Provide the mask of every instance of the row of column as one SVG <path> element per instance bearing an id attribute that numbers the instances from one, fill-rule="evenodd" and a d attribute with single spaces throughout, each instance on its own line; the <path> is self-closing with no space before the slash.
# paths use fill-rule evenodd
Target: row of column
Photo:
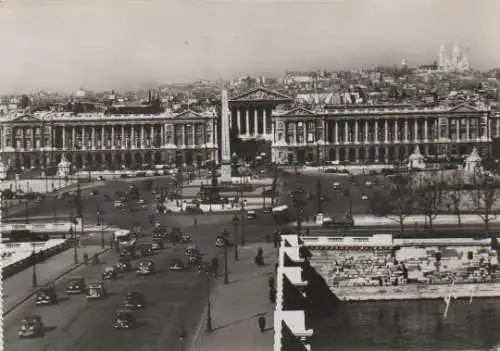
<path id="1" fill-rule="evenodd" d="M 269 110 L 265 108 L 262 109 L 263 113 L 263 122 L 262 124 L 263 128 L 262 133 L 259 133 L 258 128 L 258 109 L 252 109 L 253 113 L 251 114 L 254 116 L 250 116 L 250 109 L 243 109 L 243 114 L 241 113 L 242 109 L 238 108 L 237 110 L 236 123 L 238 131 L 238 134 L 242 136 L 253 137 L 260 135 L 267 135 L 267 121 L 270 120 L 270 116 L 268 114 Z M 250 118 L 253 118 L 254 121 L 253 126 L 254 127 L 252 133 L 250 133 Z M 242 119 L 244 120 L 245 128 L 245 134 L 242 134 L 242 123 L 243 123 Z"/>
<path id="2" fill-rule="evenodd" d="M 88 138 L 86 127 L 71 127 L 70 135 L 73 142 L 76 141 L 77 135 L 84 141 L 91 140 L 90 149 L 107 149 L 107 145 L 103 142 L 108 139 L 111 143 L 110 148 L 112 149 L 119 148 L 123 149 L 128 147 L 142 149 L 150 148 L 152 146 L 159 148 L 167 144 L 173 144 L 177 141 L 177 146 L 188 146 L 187 126 L 183 124 L 176 124 L 181 131 L 179 140 L 175 140 L 174 136 L 177 131 L 173 125 L 161 125 L 159 129 L 153 125 L 149 125 L 149 134 L 146 131 L 147 126 L 142 124 L 138 134 L 136 128 L 129 128 L 124 125 L 118 126 L 91 126 L 90 138 Z M 62 127 L 62 148 L 66 149 L 71 146 L 67 144 L 68 140 L 68 136 L 67 127 Z M 196 146 L 196 129 L 194 124 L 191 128 L 191 142 L 189 146 Z M 211 142 L 213 133 L 207 133 L 205 130 L 205 124 L 202 124 L 203 135 L 202 139 Z M 87 149 L 88 144 L 84 142 L 81 148 Z M 158 142 L 162 145 L 155 143 L 154 137 L 159 138 Z M 128 135 L 130 138 L 129 144 L 125 139 Z M 106 128 L 111 128 L 110 132 L 106 133 Z M 136 143 L 138 138 L 140 144 Z M 100 146 L 97 140 L 101 141 Z M 96 138 L 100 134 L 100 139 Z M 128 130 L 130 134 L 127 134 Z"/>
<path id="3" fill-rule="evenodd" d="M 343 136 L 342 143 L 366 144 L 370 143 L 415 142 L 421 141 L 428 142 L 434 139 L 440 135 L 439 127 L 437 119 L 430 122 L 425 118 L 423 122 L 423 129 L 421 123 L 416 119 L 412 120 L 405 119 L 403 125 L 400 121 L 396 120 L 392 126 L 389 126 L 389 120 L 374 120 L 373 128 L 370 132 L 369 128 L 370 124 L 368 120 L 361 121 L 355 119 L 353 129 L 346 125 L 347 121 L 333 121 L 334 139 L 334 144 L 340 144 L 340 136 Z M 471 141 L 478 140 L 481 136 L 481 127 L 479 123 L 475 124 L 473 129 L 471 129 L 471 121 L 467 119 L 465 125 L 466 129 L 465 134 L 465 138 L 461 138 L 460 131 L 460 124 L 456 123 L 456 135 L 454 140 L 459 141 Z M 298 127 L 298 123 L 302 123 L 306 126 L 306 122 L 300 122 L 296 121 L 293 130 L 293 144 L 297 144 Z M 328 134 L 328 128 L 323 125 L 324 134 L 323 137 L 325 142 L 329 141 Z M 304 126 L 303 131 L 304 136 L 303 143 L 307 143 L 307 128 Z M 397 133 L 403 128 L 403 135 L 401 139 Z M 451 134 L 449 132 L 441 137 L 450 138 Z M 413 122 L 412 135 L 410 133 L 410 126 Z M 379 131 L 382 131 L 382 137 L 379 141 Z M 350 138 L 350 131 L 353 131 L 353 138 Z M 314 129 L 312 134 L 316 135 L 316 129 Z M 471 137 L 471 132 L 476 136 Z M 500 134 L 500 124 L 498 128 Z M 370 133 L 373 137 L 369 138 Z"/>

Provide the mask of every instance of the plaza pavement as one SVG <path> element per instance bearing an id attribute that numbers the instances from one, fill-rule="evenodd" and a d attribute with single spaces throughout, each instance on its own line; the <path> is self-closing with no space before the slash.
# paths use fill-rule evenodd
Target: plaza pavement
<path id="1" fill-rule="evenodd" d="M 193 351 L 232 351 L 236 350 L 249 351 L 271 350 L 274 342 L 273 321 L 274 306 L 269 300 L 268 279 L 274 272 L 275 257 L 272 244 L 250 244 L 244 247 L 239 247 L 239 261 L 234 262 L 232 251 L 229 255 L 229 285 L 223 285 L 223 275 L 217 279 L 216 285 L 212 291 L 212 322 L 213 332 L 205 333 L 206 323 L 206 311 L 195 333 L 191 347 L 186 349 Z M 266 266 L 258 268 L 253 261 L 259 247 L 263 248 Z M 260 315 L 264 315 L 266 319 L 266 331 L 262 334 L 258 327 L 257 320 Z"/>
<path id="2" fill-rule="evenodd" d="M 74 250 L 71 248 L 53 256 L 41 262 L 36 264 L 36 271 L 38 288 L 49 282 L 59 279 L 80 267 L 83 266 L 83 256 L 86 252 L 90 260 L 95 253 L 102 255 L 109 252 L 109 247 L 102 249 L 100 245 L 94 245 L 90 246 L 82 246 L 78 248 L 78 264 L 74 265 Z M 30 267 L 8 278 L 2 282 L 3 288 L 3 314 L 4 316 L 35 294 L 38 289 L 32 287 L 33 268 Z"/>

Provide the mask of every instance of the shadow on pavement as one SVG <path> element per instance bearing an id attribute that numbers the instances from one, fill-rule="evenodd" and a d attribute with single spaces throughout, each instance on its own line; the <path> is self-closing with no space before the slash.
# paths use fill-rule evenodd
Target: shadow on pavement
<path id="1" fill-rule="evenodd" d="M 57 329 L 57 327 L 55 326 L 44 326 L 43 331 L 44 333 L 48 333 L 53 331 Z"/>
<path id="2" fill-rule="evenodd" d="M 244 281 L 246 281 L 261 278 L 267 276 L 271 276 L 272 274 L 272 272 L 264 272 L 266 273 L 262 273 L 255 275 L 251 275 L 253 276 L 238 279 L 232 280 L 229 281 L 229 284 L 232 284 Z"/>
<path id="3" fill-rule="evenodd" d="M 266 315 L 262 313 L 260 314 L 252 314 L 251 316 L 240 319 L 229 323 L 224 324 L 220 326 L 213 328 L 213 330 L 214 332 L 228 327 L 242 323 L 246 321 L 254 319 L 261 315 Z"/>

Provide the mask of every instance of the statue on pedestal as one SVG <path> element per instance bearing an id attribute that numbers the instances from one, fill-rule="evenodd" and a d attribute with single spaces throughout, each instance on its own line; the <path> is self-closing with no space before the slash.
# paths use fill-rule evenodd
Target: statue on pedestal
<path id="1" fill-rule="evenodd" d="M 65 178 L 65 177 L 69 176 L 70 172 L 71 163 L 68 161 L 67 160 L 65 154 L 63 154 L 60 162 L 58 165 L 58 167 L 57 176 Z"/>
<path id="2" fill-rule="evenodd" d="M 2 158 L 0 155 L 0 180 L 4 180 L 7 179 L 7 168 L 4 164 L 2 160 Z"/>
<path id="3" fill-rule="evenodd" d="M 408 159 L 408 168 L 411 169 L 416 169 L 425 170 L 426 166 L 425 162 L 425 158 L 421 153 L 419 149 L 419 146 L 417 145 L 413 154 L 410 155 Z"/>

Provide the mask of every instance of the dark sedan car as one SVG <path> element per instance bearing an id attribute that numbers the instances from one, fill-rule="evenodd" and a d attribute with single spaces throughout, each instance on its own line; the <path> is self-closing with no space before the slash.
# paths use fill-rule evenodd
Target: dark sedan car
<path id="1" fill-rule="evenodd" d="M 49 283 L 41 288 L 37 293 L 36 296 L 36 305 L 44 305 L 53 304 L 57 303 L 58 300 L 55 286 L 53 283 Z"/>
<path id="2" fill-rule="evenodd" d="M 143 294 L 137 291 L 131 291 L 129 292 L 128 292 L 125 300 L 124 307 L 127 309 L 133 310 L 142 309 L 146 307 L 146 303 Z"/>
<path id="3" fill-rule="evenodd" d="M 18 331 L 18 335 L 20 338 L 29 337 L 35 337 L 44 336 L 44 324 L 40 315 L 32 315 L 24 318 L 21 325 L 20 329 Z"/>
<path id="4" fill-rule="evenodd" d="M 86 286 L 85 281 L 83 277 L 76 277 L 71 279 L 66 289 L 66 293 L 71 294 L 83 294 L 86 290 Z"/>
<path id="5" fill-rule="evenodd" d="M 118 272 L 122 273 L 131 272 L 133 269 L 130 260 L 120 259 L 116 265 L 117 266 L 115 266 Z"/>
<path id="6" fill-rule="evenodd" d="M 113 326 L 116 329 L 132 329 L 134 328 L 136 324 L 136 320 L 134 315 L 132 311 L 130 310 L 119 310 L 116 314 L 114 321 Z"/>

